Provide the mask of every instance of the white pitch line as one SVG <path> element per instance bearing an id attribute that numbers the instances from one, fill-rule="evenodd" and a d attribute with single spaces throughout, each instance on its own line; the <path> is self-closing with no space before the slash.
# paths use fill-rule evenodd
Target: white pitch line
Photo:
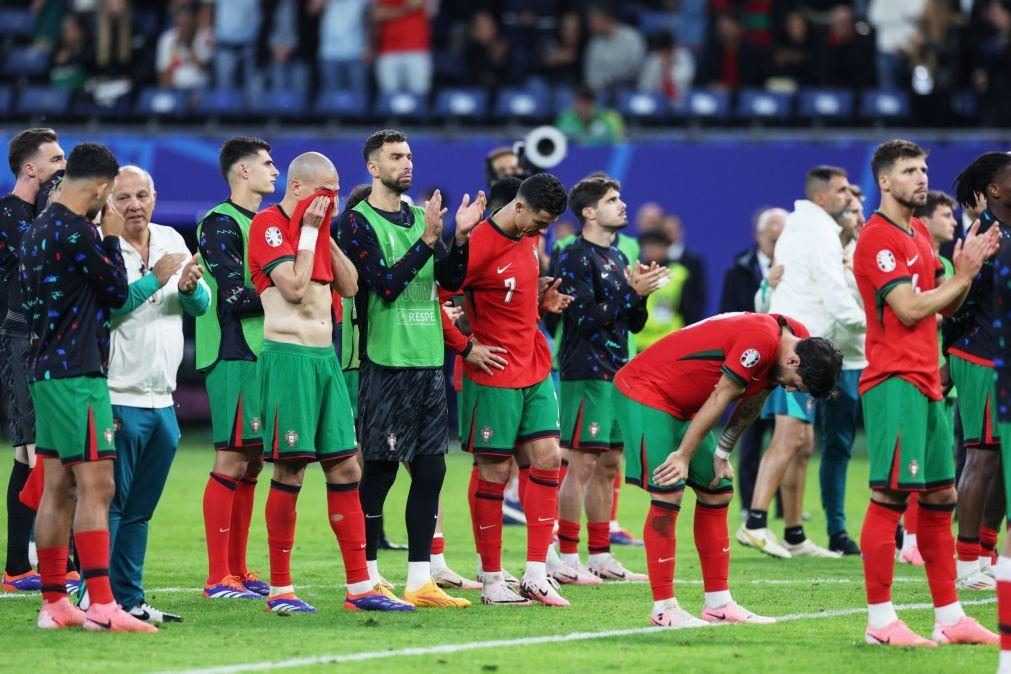
<path id="1" fill-rule="evenodd" d="M 325 655 L 312 657 L 184 670 L 174 670 L 162 674 L 237 674 L 241 672 L 251 672 L 346 663 L 397 657 L 449 654 L 468 651 L 517 646 L 533 646 L 541 644 L 600 639 L 648 634 L 669 629 L 658 627 L 646 627 L 592 632 L 581 632 L 504 640 L 486 641 L 346 654 Z M 866 608 L 857 608 L 832 610 L 813 613 L 798 613 L 781 616 L 775 619 L 780 622 L 833 618 L 866 613 Z M 928 610 L 934 607 L 929 603 L 896 605 L 898 611 Z M 963 606 L 983 605 L 996 603 L 996 597 L 983 599 L 962 601 Z"/>

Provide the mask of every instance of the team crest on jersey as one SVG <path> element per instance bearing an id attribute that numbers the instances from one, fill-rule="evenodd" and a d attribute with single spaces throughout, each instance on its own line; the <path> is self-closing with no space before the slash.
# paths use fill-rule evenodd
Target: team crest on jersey
<path id="1" fill-rule="evenodd" d="M 290 447 L 294 447 L 299 437 L 297 433 L 293 430 L 288 430 L 285 435 L 285 439 L 289 446 Z"/>
<path id="2" fill-rule="evenodd" d="M 391 452 L 396 452 L 396 447 L 397 439 L 396 435 L 392 433 L 388 435 L 387 440 L 388 450 Z"/>
<path id="3" fill-rule="evenodd" d="M 748 349 L 743 352 L 740 358 L 741 364 L 746 368 L 754 368 L 760 361 L 760 353 L 755 349 Z"/>
<path id="4" fill-rule="evenodd" d="M 281 231 L 278 227 L 272 226 L 265 231 L 265 239 L 267 244 L 272 247 L 279 247 L 282 243 L 282 239 L 283 239 Z"/>
<path id="5" fill-rule="evenodd" d="M 896 260 L 894 255 L 889 249 L 881 249 L 876 256 L 876 263 L 879 269 L 883 272 L 888 273 L 894 270 L 896 266 Z"/>
<path id="6" fill-rule="evenodd" d="M 251 428 L 254 433 L 259 433 L 261 426 L 261 420 L 257 417 L 253 417 L 250 421 Z"/>
<path id="7" fill-rule="evenodd" d="M 484 442 L 488 442 L 494 435 L 493 431 L 490 426 L 486 426 L 481 429 L 481 436 Z"/>
<path id="8" fill-rule="evenodd" d="M 600 424 L 596 422 L 591 422 L 589 426 L 589 430 L 591 435 L 594 439 L 598 434 L 600 430 Z"/>
<path id="9" fill-rule="evenodd" d="M 106 428 L 104 432 L 104 437 L 107 444 L 112 444 L 114 437 L 114 428 Z"/>
<path id="10" fill-rule="evenodd" d="M 914 460 L 909 463 L 908 469 L 911 476 L 915 478 L 919 471 L 919 467 L 918 462 Z"/>

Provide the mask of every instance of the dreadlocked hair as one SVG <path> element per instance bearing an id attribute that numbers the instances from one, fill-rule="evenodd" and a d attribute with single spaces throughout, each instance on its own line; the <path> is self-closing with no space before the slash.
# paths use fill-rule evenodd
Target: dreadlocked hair
<path id="1" fill-rule="evenodd" d="M 1011 165 L 1011 155 L 1001 152 L 989 152 L 980 156 L 961 172 L 953 183 L 956 199 L 963 207 L 970 208 L 975 206 L 978 194 L 986 197 L 986 188 L 1002 170 Z"/>

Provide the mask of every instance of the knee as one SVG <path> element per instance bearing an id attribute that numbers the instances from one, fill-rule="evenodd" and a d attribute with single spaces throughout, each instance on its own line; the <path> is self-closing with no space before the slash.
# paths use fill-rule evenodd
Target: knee
<path id="1" fill-rule="evenodd" d="M 904 505 L 908 502 L 909 493 L 890 490 L 873 490 L 871 497 L 871 501 L 884 505 Z M 921 497 L 926 496 L 921 493 Z"/>
<path id="2" fill-rule="evenodd" d="M 614 480 L 620 469 L 621 463 L 621 451 L 611 451 L 600 455 L 597 460 L 594 469 L 594 475 L 598 476 L 603 480 L 610 482 Z"/>
<path id="3" fill-rule="evenodd" d="M 258 469 L 256 475 L 250 476 L 247 471 L 250 462 L 246 456 L 238 452 L 226 451 L 216 451 L 214 468 L 214 472 L 224 475 L 237 480 L 243 477 L 254 477 L 260 473 Z M 262 470 L 262 458 L 260 461 L 260 470 Z"/>
<path id="4" fill-rule="evenodd" d="M 699 503 L 709 506 L 714 506 L 719 507 L 728 505 L 732 500 L 733 496 L 733 492 L 721 493 L 714 493 L 696 492 L 696 496 Z"/>
<path id="5" fill-rule="evenodd" d="M 957 501 L 957 495 L 956 491 L 952 486 L 944 489 L 929 492 L 921 493 L 919 497 L 921 502 L 934 505 L 954 505 Z"/>
<path id="6" fill-rule="evenodd" d="M 478 462 L 480 479 L 489 482 L 504 484 L 508 482 L 511 474 L 511 463 L 507 460 L 482 459 Z"/>
<path id="7" fill-rule="evenodd" d="M 246 462 L 243 477 L 250 479 L 256 479 L 262 471 L 264 467 L 263 456 L 258 453 L 256 455 L 250 456 Z"/>
<path id="8" fill-rule="evenodd" d="M 363 476 L 362 468 L 357 460 L 352 457 L 348 457 L 335 464 L 332 470 L 328 470 L 328 480 L 340 484 L 347 484 L 361 481 Z"/>
<path id="9" fill-rule="evenodd" d="M 531 450 L 530 455 L 530 467 L 540 470 L 557 470 L 561 467 L 560 452 L 556 441 L 555 443 L 546 443 L 540 444 Z"/>

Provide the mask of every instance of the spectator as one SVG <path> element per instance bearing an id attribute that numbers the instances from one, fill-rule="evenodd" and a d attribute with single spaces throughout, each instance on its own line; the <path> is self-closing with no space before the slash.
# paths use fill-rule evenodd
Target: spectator
<path id="1" fill-rule="evenodd" d="M 645 57 L 646 47 L 643 37 L 634 29 L 618 22 L 612 6 L 605 2 L 598 2 L 591 5 L 587 13 L 589 31 L 592 36 L 587 45 L 584 66 L 584 82 L 593 89 L 598 91 L 623 85 L 635 85 Z"/>
<path id="2" fill-rule="evenodd" d="M 133 58 L 133 36 L 131 5 L 125 0 L 103 0 L 98 10 L 96 18 L 96 47 L 95 56 L 96 74 L 108 77 L 130 77 L 132 72 L 137 71 L 131 65 Z M 148 36 L 138 36 L 143 41 Z"/>
<path id="3" fill-rule="evenodd" d="M 594 91 L 586 85 L 578 89 L 569 108 L 561 113 L 554 125 L 568 137 L 582 144 L 594 145 L 615 143 L 624 139 L 624 121 L 618 112 L 598 104 Z"/>
<path id="4" fill-rule="evenodd" d="M 79 90 L 83 87 L 88 77 L 92 61 L 89 55 L 90 51 L 88 36 L 85 26 L 80 16 L 76 14 L 68 14 L 63 19 L 61 26 L 61 34 L 59 43 L 53 56 L 50 74 L 50 80 L 53 86 L 73 90 Z"/>
<path id="5" fill-rule="evenodd" d="M 160 87 L 187 90 L 204 89 L 208 83 L 207 64 L 212 57 L 211 38 L 210 32 L 205 29 L 201 31 L 197 29 L 196 18 L 193 7 L 187 3 L 177 7 L 173 12 L 173 27 L 163 33 L 159 39 L 157 49 L 157 68 Z"/>
<path id="6" fill-rule="evenodd" d="M 261 20 L 260 4 L 259 0 L 215 0 L 214 23 L 214 50 L 215 84 L 219 89 L 230 88 L 238 82 L 240 71 L 242 86 L 248 95 L 253 96 L 262 88 L 257 70 L 257 58 L 256 50 Z"/>
<path id="7" fill-rule="evenodd" d="M 385 94 L 407 91 L 425 96 L 430 92 L 433 66 L 432 62 L 430 28 L 424 0 L 376 0 L 373 12 L 377 42 L 377 52 L 375 72 L 379 90 Z"/>
<path id="8" fill-rule="evenodd" d="M 327 91 L 344 90 L 351 91 L 362 97 L 367 95 L 369 87 L 369 76 L 368 65 L 372 57 L 368 42 L 369 22 L 369 0 L 313 0 L 317 10 L 321 9 L 319 24 L 319 70 L 321 86 Z"/>
<path id="9" fill-rule="evenodd" d="M 492 89 L 508 82 L 510 74 L 510 44 L 499 32 L 499 27 L 492 13 L 488 11 L 479 11 L 472 16 L 469 29 L 469 37 L 464 53 L 464 61 L 467 74 L 466 83 Z"/>
<path id="10" fill-rule="evenodd" d="M 268 88 L 273 91 L 287 90 L 304 93 L 308 90 L 309 80 L 309 67 L 299 47 L 299 9 L 297 0 L 276 0 L 267 3 L 262 7 L 265 16 L 271 17 L 267 23 L 269 27 L 263 47 L 268 55 L 266 73 Z"/>
<path id="11" fill-rule="evenodd" d="M 581 60 L 584 49 L 584 30 L 582 20 L 579 14 L 575 12 L 567 12 L 560 17 L 556 36 L 547 42 L 541 57 L 542 68 L 552 83 L 563 85 L 574 85 L 580 82 L 582 75 Z"/>
<path id="12" fill-rule="evenodd" d="M 972 32 L 980 36 L 975 57 L 975 66 L 972 73 L 972 83 L 981 96 L 981 114 L 983 123 L 989 126 L 1005 126 L 1011 123 L 1011 10 L 1000 2 L 990 1 L 979 10 L 977 30 Z"/>
<path id="13" fill-rule="evenodd" d="M 647 299 L 648 318 L 643 330 L 634 336 L 635 348 L 640 352 L 664 336 L 682 327 L 687 323 L 682 313 L 682 305 L 687 291 L 686 284 L 689 278 L 689 272 L 683 265 L 669 260 L 667 253 L 671 242 L 662 231 L 648 231 L 640 235 L 639 241 L 641 255 L 645 264 L 649 265 L 654 262 L 670 269 L 670 280 L 667 285 L 653 292 Z"/>
<path id="14" fill-rule="evenodd" d="M 874 41 L 867 32 L 858 32 L 852 8 L 846 5 L 838 5 L 832 9 L 829 15 L 829 26 L 818 61 L 819 81 L 822 85 L 837 87 L 863 88 L 871 86 L 874 80 L 874 60 L 875 48 Z"/>
<path id="15" fill-rule="evenodd" d="M 910 77 L 908 58 L 917 50 L 923 39 L 918 27 L 918 23 L 924 12 L 927 0 L 871 0 L 867 18 L 876 31 L 876 70 L 879 88 L 892 89 L 908 88 Z"/>
<path id="16" fill-rule="evenodd" d="M 768 280 L 770 286 L 775 288 L 782 273 L 782 267 L 778 267 L 777 273 L 773 274 L 773 254 L 776 242 L 782 232 L 788 212 L 781 208 L 769 208 L 762 211 L 757 218 L 754 236 L 756 243 L 736 256 L 730 269 L 725 273 L 719 308 L 719 313 L 742 311 L 755 311 L 755 303 L 754 299 L 762 280 Z"/>
<path id="17" fill-rule="evenodd" d="M 663 227 L 664 212 L 662 207 L 657 202 L 646 202 L 641 205 L 636 212 L 636 216 L 635 220 L 636 230 L 641 234 L 646 232 L 661 231 Z"/>
<path id="18" fill-rule="evenodd" d="M 653 49 L 646 59 L 639 76 L 639 89 L 643 91 L 661 92 L 672 101 L 678 100 L 683 92 L 691 88 L 695 74 L 695 64 L 694 57 L 688 49 L 679 46 L 671 32 L 663 31 L 654 37 Z"/>
<path id="19" fill-rule="evenodd" d="M 704 261 L 701 256 L 685 247 L 685 232 L 681 218 L 673 213 L 664 216 L 663 231 L 670 243 L 667 256 L 670 262 L 684 266 L 689 275 L 685 281 L 683 298 L 680 305 L 682 316 L 686 325 L 699 321 L 706 316 L 707 294 L 707 286 Z"/>
<path id="20" fill-rule="evenodd" d="M 764 80 L 768 54 L 766 49 L 742 40 L 743 30 L 739 19 L 731 12 L 724 12 L 717 15 L 715 28 L 716 38 L 707 42 L 705 49 L 699 82 L 712 88 L 723 89 L 734 89 L 744 86 L 760 86 Z"/>
<path id="21" fill-rule="evenodd" d="M 813 34 L 812 28 L 801 11 L 789 11 L 785 17 L 782 34 L 772 53 L 771 66 L 769 75 L 781 81 L 792 89 L 803 86 L 816 84 L 816 65 L 814 56 L 815 46 L 819 41 Z"/>

